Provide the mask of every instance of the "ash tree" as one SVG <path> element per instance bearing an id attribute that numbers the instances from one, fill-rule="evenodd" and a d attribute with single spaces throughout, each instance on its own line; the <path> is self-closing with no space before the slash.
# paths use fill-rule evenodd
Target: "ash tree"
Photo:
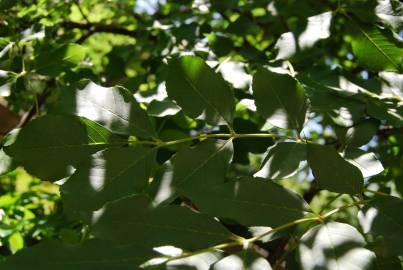
<path id="1" fill-rule="evenodd" d="M 54 224 L 54 234 L 24 248 L 0 262 L 0 268 L 6 270 L 46 270 L 232 269 L 402 269 L 403 249 L 403 109 L 402 44 L 403 6 L 398 0 L 320 0 L 193 0 L 142 1 L 50 0 L 24 1 L 0 0 L 0 92 L 8 113 L 20 120 L 8 122 L 0 153 L 0 173 L 6 174 L 19 167 L 41 180 L 55 183 L 59 189 L 60 198 L 55 215 L 70 229 L 68 235 L 58 233 L 59 227 Z"/>

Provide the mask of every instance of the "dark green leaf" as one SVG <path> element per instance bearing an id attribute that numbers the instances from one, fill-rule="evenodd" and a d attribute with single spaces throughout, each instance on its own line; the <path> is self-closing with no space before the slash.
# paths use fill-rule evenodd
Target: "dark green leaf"
<path id="1" fill-rule="evenodd" d="M 261 68 L 256 73 L 253 78 L 253 92 L 258 113 L 265 117 L 270 124 L 282 128 L 291 128 L 301 130 L 305 121 L 306 113 L 306 100 L 303 87 L 293 78 L 290 75 L 276 72 Z"/>
<path id="2" fill-rule="evenodd" d="M 361 192 L 363 188 L 363 175 L 359 169 L 341 157 L 337 151 L 331 146 L 327 146 L 312 144 L 308 144 L 307 148 L 308 150 L 308 162 L 314 176 L 320 187 L 327 190 L 340 193 L 356 194 Z"/>
<path id="3" fill-rule="evenodd" d="M 85 56 L 85 51 L 82 46 L 77 44 L 71 43 L 72 44 L 67 44 L 55 49 L 48 51 L 43 51 L 36 57 L 35 62 L 35 69 L 38 73 L 51 76 L 56 76 L 63 71 L 63 68 L 70 68 L 80 64 L 83 60 Z"/>
<path id="4" fill-rule="evenodd" d="M 5 147 L 9 146 L 14 143 L 20 129 L 15 129 L 5 136 L 1 142 L 0 157 L 0 175 L 6 174 L 7 173 L 15 169 L 17 166 L 16 162 L 8 155 L 6 153 L 3 149 L 3 147 Z"/>
<path id="5" fill-rule="evenodd" d="M 229 86 L 220 75 L 216 73 L 200 58 L 192 56 L 184 56 L 184 57 L 172 59 L 169 63 L 166 84 L 168 94 L 170 98 L 176 101 L 186 114 L 193 118 L 203 116 L 207 123 L 214 125 L 223 123 L 232 124 L 235 105 L 233 93 Z"/>
<path id="6" fill-rule="evenodd" d="M 153 126 L 145 111 L 143 110 L 128 90 L 120 86 L 107 88 L 86 80 L 80 82 L 78 89 L 68 87 L 62 90 L 59 103 L 56 109 L 64 112 L 74 114 L 88 118 L 101 124 L 113 131 L 122 134 L 132 134 L 141 137 L 147 138 L 156 136 Z"/>
<path id="7" fill-rule="evenodd" d="M 154 100 L 148 105 L 147 110 L 148 114 L 152 116 L 159 117 L 163 117 L 177 114 L 180 110 L 180 108 L 173 102 L 168 99 L 167 99 L 160 101 Z"/>
<path id="8" fill-rule="evenodd" d="M 292 142 L 280 142 L 269 148 L 266 157 L 265 157 L 259 170 L 254 176 L 272 179 L 281 179 L 290 177 L 296 174 L 302 161 L 306 160 L 306 145 L 304 144 Z"/>
<path id="9" fill-rule="evenodd" d="M 305 213 L 310 211 L 308 204 L 299 196 L 295 193 L 271 181 L 260 178 L 248 178 L 244 177 L 237 181 L 233 181 L 210 188 L 208 193 L 199 192 L 192 197 L 193 201 L 201 211 L 208 213 L 215 216 L 234 219 L 244 225 L 253 226 L 266 226 L 275 227 L 303 217 Z"/>
<path id="10" fill-rule="evenodd" d="M 1 269 L 24 270 L 73 270 L 87 270 L 91 269 L 102 270 L 132 270 L 141 269 L 139 266 L 153 256 L 153 252 L 145 249 L 139 244 L 123 246 L 112 246 L 110 242 L 93 239 L 81 245 L 65 245 L 56 241 L 45 241 L 33 247 L 23 250 L 14 256 L 9 258 L 6 262 L 0 263 Z"/>
<path id="11" fill-rule="evenodd" d="M 330 117 L 333 122 L 338 125 L 345 127 L 349 127 L 359 122 L 365 115 L 365 104 L 359 101 L 352 99 L 343 98 L 333 94 L 329 93 L 321 93 L 311 89 L 307 88 L 312 111 L 319 112 L 323 113 Z"/>
<path id="12" fill-rule="evenodd" d="M 62 187 L 61 191 L 65 210 L 69 212 L 80 212 L 85 214 L 91 211 L 98 209 L 107 202 L 115 200 L 133 194 L 142 192 L 147 185 L 153 168 L 155 165 L 156 149 L 139 146 L 138 147 L 122 148 L 112 148 L 93 154 L 87 164 L 80 166 L 77 170 Z"/>
<path id="13" fill-rule="evenodd" d="M 113 241 L 120 244 L 141 243 L 142 246 L 150 248 L 154 247 L 170 245 L 187 250 L 194 250 L 204 248 L 225 241 L 231 234 L 219 223 L 211 217 L 204 214 L 198 214 L 189 209 L 179 206 L 168 206 L 158 207 L 153 209 L 148 199 L 142 196 L 134 196 L 110 204 L 94 215 L 98 218 L 93 219 L 93 232 L 96 236 Z"/>
<path id="14" fill-rule="evenodd" d="M 349 128 L 342 128 L 336 129 L 336 133 L 340 141 L 344 144 L 353 147 L 358 147 L 367 144 L 376 134 L 378 130 L 380 122 L 373 119 L 368 119 L 370 120 L 365 120 L 356 125 Z"/>
<path id="15" fill-rule="evenodd" d="M 403 256 L 403 234 L 401 233 L 403 229 L 403 217 L 402 213 L 403 205 L 403 200 L 399 198 L 390 196 L 382 196 L 371 201 L 363 207 L 362 211 L 359 215 L 359 220 L 365 233 L 370 233 L 375 236 L 375 241 L 379 241 L 384 251 L 383 251 L 387 257 L 392 256 Z"/>
<path id="16" fill-rule="evenodd" d="M 29 123 L 20 131 L 14 144 L 5 148 L 7 154 L 14 158 L 16 162 L 24 166 L 27 171 L 43 180 L 55 181 L 68 175 L 71 170 L 70 166 L 75 166 L 87 159 L 92 154 L 107 147 L 110 143 L 118 141 L 109 131 L 95 123 L 85 119 L 73 116 L 53 115 L 48 115 L 36 119 Z"/>
<path id="17" fill-rule="evenodd" d="M 361 234 L 353 227 L 347 224 L 335 222 L 331 222 L 325 224 L 317 225 L 304 234 L 299 243 L 298 252 L 299 259 L 304 270 L 324 269 L 328 270 L 351 269 L 358 269 L 363 270 L 370 269 L 374 269 L 375 265 L 375 254 L 364 247 L 366 245 L 365 240 Z"/>
<path id="18" fill-rule="evenodd" d="M 194 147 L 185 149 L 180 151 L 171 159 L 174 173 L 172 182 L 179 192 L 190 196 L 193 194 L 198 194 L 201 190 L 208 189 L 212 186 L 219 184 L 224 183 L 226 174 L 233 156 L 233 148 L 231 140 L 208 140 L 198 144 Z"/>
<path id="19" fill-rule="evenodd" d="M 385 120 L 390 124 L 397 127 L 402 127 L 403 125 L 403 104 L 401 103 L 385 102 L 379 101 L 375 100 L 377 101 L 372 101 L 367 103 L 367 110 L 369 115 L 376 118 L 380 120 Z"/>

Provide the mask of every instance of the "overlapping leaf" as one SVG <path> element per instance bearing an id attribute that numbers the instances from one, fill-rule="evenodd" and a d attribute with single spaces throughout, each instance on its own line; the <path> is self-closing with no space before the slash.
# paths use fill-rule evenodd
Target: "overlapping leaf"
<path id="1" fill-rule="evenodd" d="M 374 241 L 379 242 L 382 247 L 385 251 L 384 252 L 387 257 L 394 256 L 402 256 L 403 252 L 402 242 L 403 238 L 402 232 L 403 226 L 403 217 L 402 213 L 403 205 L 403 200 L 399 198 L 390 196 L 383 196 L 370 201 L 367 205 L 363 207 L 362 211 L 359 215 L 359 220 L 365 233 L 370 233 L 374 235 Z"/>
<path id="2" fill-rule="evenodd" d="M 221 123 L 232 124 L 235 105 L 233 93 L 229 86 L 220 75 L 214 72 L 201 58 L 190 56 L 183 56 L 185 57 L 175 58 L 169 62 L 166 84 L 168 94 L 171 99 L 175 100 L 185 113 L 191 117 L 196 118 L 202 115 L 208 124 L 215 125 Z"/>
<path id="3" fill-rule="evenodd" d="M 305 31 L 293 32 L 289 32 L 282 34 L 275 45 L 275 47 L 278 51 L 276 59 L 287 59 L 292 57 L 296 54 L 308 49 L 312 48 L 319 40 L 328 38 L 330 35 L 330 29 L 332 17 L 332 12 L 326 12 L 321 14 L 313 16 L 307 18 L 307 23 Z"/>
<path id="4" fill-rule="evenodd" d="M 53 270 L 86 270 L 90 269 L 105 270 L 115 269 L 116 270 L 126 270 L 141 269 L 139 266 L 153 256 L 155 256 L 154 252 L 145 249 L 139 243 L 135 244 L 123 246 L 114 246 L 111 249 L 111 242 L 94 239 L 80 245 L 69 245 L 56 241 L 45 241 L 29 249 L 24 250 L 9 259 L 5 262 L 0 263 L 1 269 L 24 270 L 30 269 Z"/>
<path id="5" fill-rule="evenodd" d="M 324 224 L 315 226 L 305 233 L 301 239 L 298 247 L 299 259 L 304 270 L 323 269 L 335 270 L 342 269 L 374 269 L 376 257 L 374 253 L 365 248 L 365 240 L 361 234 L 353 227 L 347 224 L 334 222 Z"/>
<path id="6" fill-rule="evenodd" d="M 173 186 L 177 188 L 180 193 L 191 196 L 218 184 L 224 183 L 225 177 L 233 155 L 233 148 L 231 140 L 208 140 L 198 144 L 194 147 L 182 150 L 179 152 L 171 159 L 173 168 Z"/>
<path id="7" fill-rule="evenodd" d="M 396 41 L 392 34 L 383 29 L 375 27 L 369 29 L 359 26 L 358 29 L 359 34 L 353 39 L 352 46 L 354 53 L 361 65 L 370 70 L 377 71 L 401 71 L 402 69 L 403 45 Z"/>
<path id="8" fill-rule="evenodd" d="M 301 130 L 305 120 L 307 107 L 306 106 L 306 100 L 303 86 L 294 79 L 290 75 L 276 72 L 261 68 L 256 73 L 253 78 L 253 93 L 258 113 L 265 117 L 270 124 L 282 128 L 289 128 Z"/>
<path id="9" fill-rule="evenodd" d="M 70 44 L 66 44 L 54 49 L 48 50 L 44 50 L 36 57 L 35 62 L 35 71 L 41 74 L 52 76 L 56 76 L 63 71 L 64 68 L 70 68 L 75 66 L 82 62 L 85 55 L 85 51 L 83 46 L 76 44 L 72 43 Z"/>
<path id="10" fill-rule="evenodd" d="M 194 250 L 208 247 L 225 241 L 231 234 L 219 223 L 210 216 L 203 214 L 196 213 L 187 208 L 175 205 L 152 208 L 148 199 L 142 196 L 133 196 L 135 197 L 126 198 L 108 205 L 94 214 L 93 225 L 93 233 L 100 238 L 109 240 L 122 245 L 139 243 L 146 248 L 151 249 L 154 247 L 172 245 L 187 250 Z"/>
<path id="11" fill-rule="evenodd" d="M 345 151 L 344 156 L 344 158 L 352 164 L 359 168 L 364 178 L 376 175 L 382 172 L 384 169 L 381 162 L 377 159 L 374 153 L 369 152 L 369 153 L 361 149 L 349 148 Z"/>
<path id="12" fill-rule="evenodd" d="M 303 217 L 305 213 L 310 211 L 308 205 L 303 199 L 293 192 L 271 181 L 260 178 L 242 178 L 242 179 L 211 187 L 208 194 L 200 192 L 192 197 L 195 204 L 203 211 L 219 217 L 230 218 L 239 222 L 244 225 L 257 226 L 266 226 L 275 227 Z"/>
<path id="13" fill-rule="evenodd" d="M 363 176 L 361 172 L 358 168 L 342 158 L 339 154 L 333 147 L 313 144 L 308 144 L 307 148 L 308 150 L 308 162 L 314 176 L 320 187 L 327 190 L 340 193 L 356 194 L 361 192 L 363 188 Z"/>
<path id="14" fill-rule="evenodd" d="M 80 82 L 76 88 L 68 87 L 62 90 L 59 103 L 56 109 L 64 112 L 82 116 L 97 122 L 116 133 L 131 135 L 147 138 L 156 136 L 153 126 L 145 111 L 141 108 L 137 102 L 128 90 L 122 87 L 103 87 L 90 81 L 85 80 Z"/>
<path id="15" fill-rule="evenodd" d="M 70 213 L 78 212 L 84 215 L 99 208 L 106 203 L 133 194 L 142 192 L 148 184 L 149 179 L 152 170 L 155 165 L 156 150 L 153 148 L 139 146 L 127 148 L 112 148 L 96 153 L 90 157 L 90 159 L 76 171 L 62 187 L 62 196 L 65 210 Z"/>
<path id="16" fill-rule="evenodd" d="M 7 154 L 11 156 L 16 162 L 24 166 L 25 169 L 32 174 L 44 180 L 55 181 L 68 175 L 71 170 L 70 166 L 75 166 L 88 159 L 90 155 L 109 146 L 110 143 L 117 143 L 119 140 L 106 129 L 99 125 L 86 119 L 73 116 L 55 115 L 48 115 L 36 119 L 25 126 L 19 133 L 15 143 L 5 148 Z"/>
<path id="17" fill-rule="evenodd" d="M 259 170 L 254 176 L 272 179 L 281 179 L 290 177 L 297 173 L 299 166 L 302 161 L 306 160 L 306 146 L 307 145 L 293 142 L 281 142 L 269 148 L 266 157 L 265 157 Z"/>

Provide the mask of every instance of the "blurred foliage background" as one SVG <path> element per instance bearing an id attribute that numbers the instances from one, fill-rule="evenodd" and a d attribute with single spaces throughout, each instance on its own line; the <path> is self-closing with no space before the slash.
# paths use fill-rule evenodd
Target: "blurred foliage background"
<path id="1" fill-rule="evenodd" d="M 129 89 L 152 115 L 161 139 L 170 140 L 186 137 L 190 131 L 210 131 L 202 121 L 190 119 L 181 112 L 161 119 L 166 110 L 160 108 L 175 108 L 165 98 L 163 85 L 166 69 L 166 58 L 189 51 L 205 59 L 232 84 L 238 101 L 234 126 L 238 133 L 251 133 L 274 128 L 265 126 L 265 120 L 255 114 L 250 102 L 250 75 L 258 65 L 270 63 L 279 67 L 284 63 L 277 57 L 279 52 L 278 41 L 284 33 L 292 33 L 298 38 L 308 27 L 310 17 L 332 11 L 332 17 L 328 35 L 317 39 L 312 46 L 297 48 L 298 53 L 288 57 L 295 70 L 313 74 L 328 87 L 341 87 L 332 81 L 333 75 L 345 77 L 376 95 L 391 98 L 384 104 L 377 104 L 377 110 L 371 110 L 376 129 L 367 131 L 369 139 L 363 145 L 365 150 L 376 153 L 386 170 L 380 174 L 368 179 L 369 186 L 377 191 L 401 197 L 403 193 L 402 118 L 402 85 L 401 74 L 395 85 L 384 86 L 385 78 L 358 60 L 352 49 L 357 29 L 353 27 L 346 14 L 359 24 L 381 23 L 395 42 L 401 42 L 402 30 L 402 16 L 385 17 L 378 7 L 383 1 L 398 12 L 403 12 L 399 1 L 307 0 L 270 1 L 266 0 L 194 0 L 149 1 L 121 0 L 108 1 L 86 0 L 24 0 L 20 1 L 0 0 L 0 76 L 1 132 L 3 137 L 13 128 L 21 126 L 37 115 L 45 114 L 59 98 L 60 90 L 86 78 L 105 86 L 121 85 Z M 75 243 L 86 237 L 87 229 L 82 223 L 64 217 L 59 199 L 58 185 L 46 182 L 29 175 L 21 167 L 0 176 L 0 254 L 1 258 L 47 238 L 57 238 L 70 243 Z M 303 131 L 304 136 L 313 140 L 342 147 L 349 124 L 356 124 L 363 118 L 368 104 L 376 104 L 368 97 L 342 92 L 335 104 L 328 104 L 325 99 L 315 104 L 316 110 L 310 114 L 308 125 Z M 281 182 L 305 197 L 314 209 L 326 211 L 353 199 L 348 195 L 341 196 L 323 191 L 318 194 L 306 164 L 304 170 L 296 176 Z M 252 139 L 236 141 L 232 175 L 250 175 L 258 170 L 263 154 L 274 141 Z M 349 102 L 358 102 L 357 109 L 344 119 L 337 119 L 328 110 L 328 106 L 340 113 L 340 108 Z M 336 217 L 355 223 L 357 208 Z M 177 150 L 176 146 L 164 150 L 160 157 L 163 162 Z M 6 160 L 0 160 L 0 172 L 8 165 Z M 354 96 L 353 101 L 347 101 L 346 96 Z M 280 134 L 288 131 L 275 130 Z"/>

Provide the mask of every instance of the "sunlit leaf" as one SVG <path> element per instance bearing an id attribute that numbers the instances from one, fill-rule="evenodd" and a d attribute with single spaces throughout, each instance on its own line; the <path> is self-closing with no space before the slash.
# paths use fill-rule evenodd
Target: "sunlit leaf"
<path id="1" fill-rule="evenodd" d="M 323 269 L 335 270 L 340 269 L 374 269 L 375 265 L 375 254 L 364 247 L 366 243 L 364 237 L 353 227 L 347 224 L 334 222 L 324 224 L 315 226 L 303 235 L 299 243 L 298 252 L 299 259 L 304 270 Z"/>

